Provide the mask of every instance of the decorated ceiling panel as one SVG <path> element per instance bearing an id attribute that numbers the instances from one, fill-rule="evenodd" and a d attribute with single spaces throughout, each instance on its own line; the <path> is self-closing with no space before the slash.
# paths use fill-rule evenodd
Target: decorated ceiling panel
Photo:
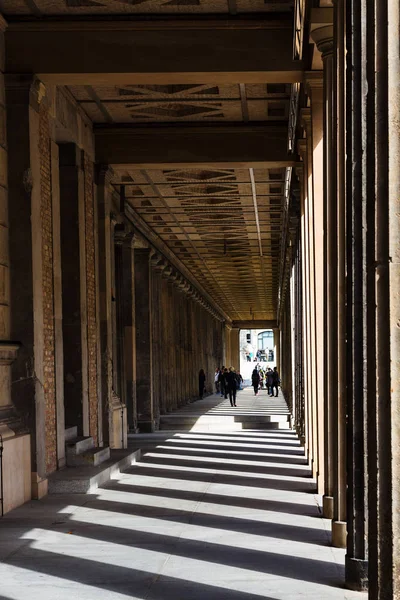
<path id="1" fill-rule="evenodd" d="M 133 170 L 116 172 L 115 186 L 118 191 L 123 184 L 126 198 L 133 219 L 142 220 L 154 231 L 191 272 L 202 286 L 233 319 L 274 319 L 276 315 L 279 278 L 280 244 L 282 236 L 282 213 L 285 169 L 222 169 L 207 169 Z"/>
<path id="2" fill-rule="evenodd" d="M 287 121 L 288 117 L 290 93 L 290 85 L 280 84 L 248 85 L 189 84 L 185 85 L 137 85 L 93 87 L 89 86 L 73 86 L 68 88 L 92 121 L 96 123 L 144 123 L 191 122 L 195 121 L 206 122 L 225 122 Z"/>
<path id="3" fill-rule="evenodd" d="M 270 0 L 0 0 L 1 12 L 7 16 L 12 15 L 32 15 L 36 17 L 43 15 L 102 15 L 106 14 L 115 15 L 163 14 L 182 15 L 209 14 L 227 14 L 271 12 L 287 12 L 292 10 L 294 0 L 281 0 L 277 2 Z"/>

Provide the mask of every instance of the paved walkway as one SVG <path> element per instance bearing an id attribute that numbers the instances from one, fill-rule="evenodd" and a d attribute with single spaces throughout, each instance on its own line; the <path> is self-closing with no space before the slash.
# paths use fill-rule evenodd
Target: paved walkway
<path id="1" fill-rule="evenodd" d="M 328 541 L 328 524 L 321 517 L 302 449 L 291 430 L 263 431 L 248 430 L 229 432 L 161 432 L 151 441 L 147 435 L 147 450 L 142 461 L 93 495 L 51 496 L 40 502 L 32 502 L 7 515 L 0 523 L 0 600 L 127 600 L 326 600 L 365 599 L 366 595 L 343 590 L 344 551 L 331 548 Z M 240 403 L 252 403 L 250 391 L 240 392 Z M 214 396 L 214 407 L 221 401 Z"/>

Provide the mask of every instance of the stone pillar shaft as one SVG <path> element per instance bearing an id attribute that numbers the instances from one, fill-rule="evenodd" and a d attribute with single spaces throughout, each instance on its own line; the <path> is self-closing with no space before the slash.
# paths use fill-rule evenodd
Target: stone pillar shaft
<path id="1" fill-rule="evenodd" d="M 373 389 L 367 390 L 367 369 L 374 369 L 373 364 L 368 364 L 368 314 L 370 310 L 367 275 L 368 213 L 371 198 L 367 192 L 367 120 L 363 75 L 363 70 L 367 60 L 363 27 L 360 20 L 359 5 L 351 0 L 347 3 L 347 9 L 352 15 L 351 21 L 354 26 L 351 34 L 347 32 L 346 46 L 347 59 L 346 96 L 348 100 L 346 132 L 346 229 L 347 233 L 346 262 L 347 271 L 346 310 L 347 338 L 346 358 L 347 370 L 347 484 L 348 530 L 346 564 L 346 584 L 353 589 L 365 589 L 367 585 L 367 492 L 367 466 L 368 448 L 366 442 L 368 434 L 367 427 L 368 422 L 367 413 L 368 394 L 373 393 Z M 343 19 L 343 3 L 337 3 L 336 14 L 339 21 L 336 26 L 337 39 L 345 34 L 338 29 Z M 340 54 L 336 51 L 336 61 L 342 60 Z"/>
<path id="2" fill-rule="evenodd" d="M 74 143 L 59 145 L 60 177 L 61 236 L 61 248 L 63 304 L 64 388 L 65 417 L 67 426 L 77 426 L 79 435 L 89 435 L 88 381 L 86 285 L 85 229 L 84 198 L 84 178 L 81 151 Z"/>
<path id="3" fill-rule="evenodd" d="M 141 432 L 153 432 L 155 427 L 154 418 L 153 391 L 153 382 L 152 322 L 151 283 L 150 250 L 141 248 L 135 248 L 134 260 L 135 270 L 135 299 L 136 321 L 136 345 L 137 405 L 138 425 Z M 171 355 L 175 355 L 175 350 L 172 335 L 171 338 L 172 346 L 169 350 Z M 170 379 L 175 379 L 175 364 L 169 375 Z M 174 391 L 173 397 L 176 403 L 176 395 Z"/>
<path id="4" fill-rule="evenodd" d="M 317 491 L 320 495 L 324 493 L 324 399 L 324 354 L 325 350 L 324 331 L 324 295 L 323 291 L 324 271 L 323 253 L 315 250 L 323 247 L 324 240 L 323 231 L 324 190 L 323 181 L 323 132 L 324 114 L 323 79 L 322 74 L 316 72 L 315 76 L 311 73 L 307 80 L 307 84 L 311 101 L 311 126 L 312 166 L 313 200 L 312 220 L 314 255 L 312 263 L 313 276 L 314 332 L 314 347 L 313 362 L 315 386 L 316 430 L 317 473 Z"/>

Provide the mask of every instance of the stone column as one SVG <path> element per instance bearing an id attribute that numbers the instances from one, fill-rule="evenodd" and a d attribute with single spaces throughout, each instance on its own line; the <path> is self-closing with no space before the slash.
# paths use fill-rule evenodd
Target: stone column
<path id="1" fill-rule="evenodd" d="M 0 17 L 0 121 L 3 125 L 0 130 L 0 244 L 1 252 L 0 283 L 0 383 L 2 392 L 0 396 L 0 433 L 4 439 L 16 435 L 14 430 L 18 423 L 11 398 L 11 366 L 17 355 L 19 344 L 10 340 L 10 296 L 9 227 L 8 204 L 8 165 L 6 121 L 6 105 L 4 79 L 4 68 L 5 58 L 4 35 L 7 24 L 1 15 Z"/>
<path id="2" fill-rule="evenodd" d="M 240 370 L 240 359 L 239 336 L 240 330 L 236 328 L 232 328 L 230 333 L 231 341 L 231 362 L 233 367 L 238 371 Z"/>
<path id="3" fill-rule="evenodd" d="M 314 196 L 313 149 L 313 139 L 311 109 L 305 108 L 301 110 L 301 115 L 306 136 L 306 184 L 307 188 L 306 193 L 305 214 L 307 270 L 307 275 L 308 279 L 306 292 L 308 305 L 308 342 L 309 352 L 308 356 L 309 368 L 309 375 L 310 379 L 309 384 L 312 436 L 312 475 L 317 478 L 319 468 L 318 461 L 319 457 L 318 450 L 318 404 L 317 381 L 316 366 L 317 368 L 316 347 L 316 330 L 315 317 L 316 309 L 315 300 L 316 296 L 315 289 L 315 241 L 314 237 L 315 231 L 314 206 L 315 201 Z"/>
<path id="4" fill-rule="evenodd" d="M 281 330 L 278 328 L 274 328 L 276 329 L 273 329 L 274 340 L 275 352 L 275 364 L 277 367 L 279 373 L 281 373 Z"/>
<path id="5" fill-rule="evenodd" d="M 140 432 L 151 432 L 155 430 L 153 397 L 152 374 L 153 365 L 152 346 L 152 321 L 151 284 L 150 250 L 146 248 L 135 248 L 134 257 L 135 283 L 136 359 L 137 391 L 137 408 L 138 424 Z"/>
<path id="6" fill-rule="evenodd" d="M 303 393 L 304 436 L 301 436 L 301 441 L 304 443 L 307 459 L 311 460 L 310 454 L 312 446 L 312 440 L 311 415 L 309 403 L 310 399 L 309 350 L 308 319 L 309 314 L 307 289 L 308 285 L 307 270 L 306 235 L 306 187 L 305 182 L 306 170 L 305 166 L 298 169 L 298 173 L 300 184 L 300 204 L 301 208 L 300 229 L 300 285 L 302 324 L 302 371 Z M 304 162 L 307 158 L 306 147 L 306 141 L 303 139 L 298 141 L 298 151 Z"/>
<path id="7" fill-rule="evenodd" d="M 322 55 L 324 70 L 324 201 L 324 262 L 325 266 L 324 275 L 324 312 L 325 318 L 323 335 L 325 344 L 324 371 L 324 395 L 325 399 L 324 414 L 324 455 L 325 491 L 323 499 L 323 513 L 326 518 L 333 518 L 340 513 L 335 513 L 334 502 L 335 481 L 334 472 L 337 466 L 337 365 L 337 253 L 336 244 L 337 234 L 336 211 L 336 183 L 333 152 L 333 27 L 329 25 L 312 31 L 312 37 Z M 343 498 L 340 498 L 340 507 L 343 507 Z M 343 545 L 343 537 L 341 541 L 338 545 Z M 336 526 L 338 533 L 341 526 Z M 340 450 L 343 456 L 344 447 Z M 336 512 L 339 507 L 336 503 Z M 340 537 L 336 535 L 335 540 Z"/>
<path id="8" fill-rule="evenodd" d="M 134 266 L 134 243 L 133 234 L 128 234 L 125 238 L 122 248 L 123 260 L 123 282 L 124 326 L 125 373 L 126 373 L 125 383 L 126 389 L 125 389 L 127 412 L 127 420 L 129 432 L 137 433 L 137 411 L 136 388 L 136 324 L 135 301 Z"/>
<path id="9" fill-rule="evenodd" d="M 325 349 L 324 338 L 324 254 L 317 249 L 323 248 L 324 240 L 324 231 L 323 214 L 324 200 L 323 169 L 324 164 L 323 147 L 324 98 L 323 91 L 323 78 L 321 72 L 307 73 L 306 85 L 311 103 L 310 140 L 311 149 L 313 197 L 312 224 L 314 245 L 314 249 L 312 265 L 313 275 L 314 333 L 314 351 L 313 355 L 314 369 L 316 418 L 317 484 L 317 492 L 322 495 L 324 491 L 324 353 Z"/>
<path id="10" fill-rule="evenodd" d="M 112 439 L 109 420 L 109 408 L 113 402 L 113 375 L 112 366 L 113 362 L 112 321 L 112 260 L 111 211 L 111 204 L 112 190 L 111 181 L 114 171 L 107 165 L 97 165 L 97 205 L 98 237 L 98 270 L 100 301 L 100 341 L 101 363 L 101 386 L 103 442 L 108 445 Z"/>
<path id="11" fill-rule="evenodd" d="M 77 426 L 79 435 L 89 435 L 88 380 L 86 281 L 84 174 L 82 168 L 82 151 L 73 143 L 59 144 L 60 184 L 61 245 L 63 307 L 63 344 L 64 366 L 64 395 L 66 426 Z"/>
<path id="12" fill-rule="evenodd" d="M 367 414 L 368 396 L 375 396 L 376 375 L 369 390 L 367 383 L 367 372 L 374 369 L 374 356 L 368 356 L 369 337 L 374 340 L 374 324 L 368 323 L 368 314 L 375 314 L 375 280 L 369 281 L 368 271 L 373 271 L 374 250 L 372 256 L 372 266 L 367 263 L 367 237 L 371 235 L 372 249 L 376 244 L 368 225 L 368 213 L 375 201 L 375 190 L 368 189 L 368 172 L 374 177 L 374 167 L 371 162 L 369 170 L 366 163 L 370 158 L 368 148 L 365 83 L 363 75 L 367 60 L 363 50 L 371 43 L 365 39 L 364 25 L 361 21 L 357 6 L 354 16 L 352 34 L 348 33 L 348 45 L 346 95 L 350 110 L 346 117 L 347 156 L 345 200 L 338 186 L 338 215 L 346 225 L 347 246 L 344 250 L 339 242 L 339 264 L 345 260 L 343 255 L 346 250 L 346 274 L 347 290 L 343 297 L 346 301 L 346 364 L 338 366 L 347 376 L 346 398 L 347 403 L 347 524 L 346 585 L 354 589 L 366 589 L 368 575 L 367 552 L 367 482 L 370 476 L 367 467 L 368 450 L 366 442 L 368 435 L 369 420 Z M 337 2 L 335 9 L 336 73 L 341 76 L 337 81 L 338 98 L 343 105 L 344 97 L 343 73 L 345 64 L 344 43 L 344 4 Z M 338 141 L 343 146 L 344 106 L 338 113 L 339 126 Z M 342 170 L 342 160 L 337 166 Z M 374 90 L 371 86 L 372 103 Z M 343 278 L 344 264 L 341 268 Z M 348 2 L 349 9 L 353 2 Z"/>
<path id="13" fill-rule="evenodd" d="M 398 34 L 400 26 L 400 11 L 398 3 L 394 0 L 388 0 L 388 13 L 386 18 L 384 6 L 380 6 L 377 16 L 377 39 L 379 50 L 378 59 L 379 67 L 385 67 L 384 54 L 387 49 L 385 43 L 385 29 L 387 25 L 388 49 L 388 86 L 386 80 L 386 75 L 383 68 L 378 72 L 384 75 L 376 81 L 382 88 L 379 93 L 379 105 L 382 110 L 388 105 L 388 201 L 386 205 L 384 190 L 380 190 L 378 199 L 377 232 L 377 241 L 379 245 L 379 254 L 377 258 L 377 283 L 381 289 L 378 302 L 378 343 L 377 347 L 378 367 L 378 462 L 378 499 L 378 569 L 379 591 L 378 600 L 400 597 L 400 533 L 399 514 L 400 480 L 400 321 L 400 167 L 399 115 L 400 99 L 400 55 L 398 43 Z M 386 157 L 385 154 L 380 162 L 380 169 L 383 177 Z M 380 151 L 382 138 L 376 141 L 377 155 Z M 389 426 L 391 430 L 391 443 L 389 448 L 388 440 Z M 387 247 L 384 234 L 387 230 L 389 234 Z M 389 102 L 385 97 L 389 89 Z M 384 295 L 382 288 L 383 284 L 386 288 Z"/>

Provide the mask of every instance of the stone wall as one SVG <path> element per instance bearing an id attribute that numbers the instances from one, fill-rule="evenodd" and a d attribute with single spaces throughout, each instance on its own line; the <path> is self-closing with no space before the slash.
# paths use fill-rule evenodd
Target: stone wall
<path id="1" fill-rule="evenodd" d="M 89 434 L 94 438 L 96 445 L 98 440 L 98 414 L 97 363 L 97 327 L 96 316 L 97 312 L 96 281 L 95 243 L 96 237 L 94 207 L 93 170 L 93 162 L 85 151 L 84 156 L 84 186 L 85 208 L 85 228 L 86 250 L 86 284 L 87 306 L 87 317 L 88 365 L 88 390 L 89 412 Z"/>
<path id="2" fill-rule="evenodd" d="M 41 226 L 42 265 L 43 307 L 43 379 L 45 410 L 45 432 L 46 472 L 49 473 L 57 469 L 56 418 L 55 365 L 54 307 L 53 268 L 53 229 L 52 206 L 51 171 L 51 143 L 48 104 L 41 102 L 39 109 L 39 135 L 38 146 L 40 161 Z"/>

